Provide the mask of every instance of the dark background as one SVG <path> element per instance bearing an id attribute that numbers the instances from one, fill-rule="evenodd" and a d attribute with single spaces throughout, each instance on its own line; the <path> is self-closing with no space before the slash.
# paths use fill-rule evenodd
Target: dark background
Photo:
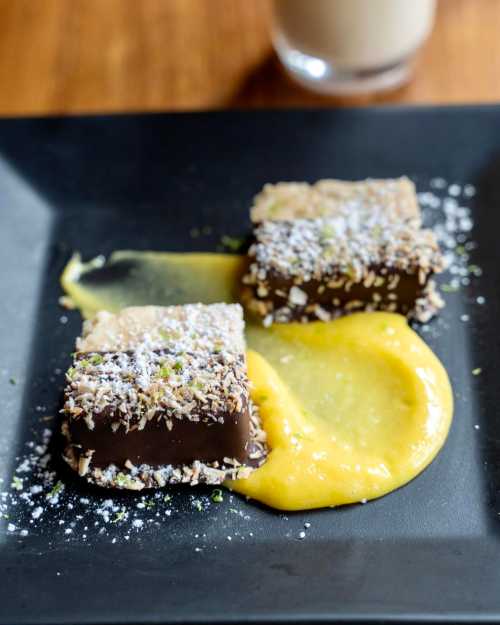
<path id="1" fill-rule="evenodd" d="M 11 389 L 4 380 L 0 390 L 0 427 L 7 442 L 0 456 L 0 473 L 10 476 L 25 439 L 41 426 L 33 407 L 42 403 L 52 415 L 59 408 L 61 376 L 55 385 L 48 382 L 55 365 L 64 369 L 81 323 L 77 312 L 68 313 L 69 323 L 60 325 L 58 277 L 72 250 L 79 249 L 85 258 L 123 248 L 165 250 L 214 249 L 222 235 L 240 235 L 248 232 L 247 212 L 252 196 L 267 181 L 333 177 L 349 179 L 411 175 L 422 190 L 434 176 L 478 186 L 478 195 L 473 200 L 475 227 L 473 235 L 479 246 L 472 260 L 485 271 L 481 281 L 448 296 L 448 304 L 429 342 L 447 367 L 456 395 L 455 418 L 447 444 L 434 463 L 409 486 L 365 506 L 283 515 L 237 498 L 233 504 L 250 516 L 253 540 L 228 542 L 224 507 L 207 517 L 196 513 L 186 503 L 185 510 L 158 530 L 146 531 L 117 546 L 90 530 L 86 544 L 56 539 L 51 531 L 33 531 L 24 539 L 0 531 L 0 623 L 144 623 L 194 621 L 392 619 L 447 618 L 451 621 L 500 618 L 500 563 L 497 557 L 500 533 L 500 437 L 498 371 L 500 367 L 498 238 L 500 189 L 500 108 L 400 109 L 194 114 L 0 121 L 0 369 L 15 372 L 24 383 Z M 192 534 L 207 529 L 211 548 L 194 554 Z M 188 230 L 201 222 L 213 226 L 213 235 L 193 242 Z M 295 539 L 306 520 L 312 524 L 305 541 Z M 470 371 L 481 365 L 482 375 L 473 379 Z M 475 304 L 478 294 L 487 298 L 485 307 Z M 472 318 L 467 325 L 458 320 L 464 312 Z M 69 488 L 85 489 L 74 480 Z"/>

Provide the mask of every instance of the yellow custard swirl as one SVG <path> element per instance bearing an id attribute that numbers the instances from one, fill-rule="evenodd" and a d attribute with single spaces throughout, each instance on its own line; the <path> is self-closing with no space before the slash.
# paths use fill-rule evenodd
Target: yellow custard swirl
<path id="1" fill-rule="evenodd" d="M 432 461 L 444 443 L 451 423 L 453 403 L 451 389 L 447 374 L 438 359 L 401 316 L 387 313 L 360 313 L 328 323 L 294 324 L 274 326 L 271 331 L 273 346 L 266 354 L 278 364 L 288 384 L 284 383 L 274 368 L 258 353 L 250 351 L 248 355 L 248 371 L 252 386 L 252 398 L 259 405 L 264 427 L 272 450 L 265 464 L 247 479 L 229 483 L 230 488 L 278 509 L 299 510 L 352 503 L 379 497 L 409 482 Z"/>

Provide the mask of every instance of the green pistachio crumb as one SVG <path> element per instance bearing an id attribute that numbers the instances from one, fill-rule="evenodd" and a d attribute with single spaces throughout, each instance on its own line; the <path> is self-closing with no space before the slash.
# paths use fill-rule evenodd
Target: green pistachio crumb
<path id="1" fill-rule="evenodd" d="M 482 370 L 482 369 L 478 367 L 472 370 L 472 375 L 477 376 L 481 374 Z"/>
<path id="2" fill-rule="evenodd" d="M 17 384 L 17 380 L 13 377 L 11 377 L 10 379 L 9 377 L 9 382 L 11 385 L 15 385 Z"/>
<path id="3" fill-rule="evenodd" d="M 215 503 L 222 503 L 223 501 L 223 494 L 221 489 L 214 489 L 212 492 L 211 496 L 211 500 Z"/>
<path id="4" fill-rule="evenodd" d="M 221 353 L 223 348 L 223 342 L 221 341 L 217 341 L 217 339 L 214 343 L 214 353 Z"/>
<path id="5" fill-rule="evenodd" d="M 67 372 L 67 374 L 66 374 L 69 379 L 73 379 L 76 373 L 76 371 L 75 367 L 70 367 Z"/>
<path id="6" fill-rule="evenodd" d="M 64 485 L 62 481 L 58 481 L 49 492 L 46 496 L 47 499 L 50 499 L 54 497 L 64 489 Z"/>
<path id="7" fill-rule="evenodd" d="M 182 371 L 183 367 L 183 365 L 181 361 L 176 361 L 174 365 L 173 364 L 173 369 L 177 372 L 178 372 Z"/>
<path id="8" fill-rule="evenodd" d="M 12 480 L 11 487 L 12 488 L 19 491 L 22 490 L 23 490 L 23 479 L 20 478 L 16 476 L 14 476 Z"/>
<path id="9" fill-rule="evenodd" d="M 166 503 L 170 502 L 172 499 L 171 495 L 168 494 L 164 496 L 163 501 Z"/>
<path id="10" fill-rule="evenodd" d="M 453 293 L 458 291 L 458 288 L 453 286 L 450 284 L 444 284 L 440 287 L 443 292 L 448 293 Z"/>
<path id="11" fill-rule="evenodd" d="M 90 359 L 90 363 L 94 365 L 97 365 L 102 364 L 102 363 L 104 360 L 103 356 L 99 354 L 94 354 Z"/>
<path id="12" fill-rule="evenodd" d="M 159 377 L 165 378 L 169 378 L 172 372 L 172 370 L 167 366 L 161 366 L 158 372 Z"/>
<path id="13" fill-rule="evenodd" d="M 345 272 L 348 277 L 352 280 L 356 279 L 356 271 L 355 267 L 351 265 L 347 265 L 345 269 Z"/>
<path id="14" fill-rule="evenodd" d="M 199 500 L 195 500 L 193 503 L 193 505 L 199 513 L 203 511 L 203 507 L 201 501 Z"/>
<path id="15" fill-rule="evenodd" d="M 155 506 L 156 505 L 154 500 L 150 499 L 146 501 L 145 504 L 146 509 L 153 509 Z"/>
<path id="16" fill-rule="evenodd" d="M 228 249 L 235 252 L 240 250 L 245 240 L 241 238 L 232 237 L 225 235 L 221 239 L 222 245 Z"/>
<path id="17" fill-rule="evenodd" d="M 129 476 L 121 472 L 120 472 L 116 475 L 115 480 L 116 484 L 120 487 L 125 487 L 130 485 L 133 481 Z"/>
<path id="18" fill-rule="evenodd" d="M 332 225 L 325 225 L 320 231 L 319 235 L 320 239 L 320 244 L 324 244 L 335 236 L 335 230 Z"/>
<path id="19" fill-rule="evenodd" d="M 117 523 L 123 520 L 125 516 L 125 510 L 123 509 L 116 513 L 115 517 L 112 522 L 115 523 Z"/>

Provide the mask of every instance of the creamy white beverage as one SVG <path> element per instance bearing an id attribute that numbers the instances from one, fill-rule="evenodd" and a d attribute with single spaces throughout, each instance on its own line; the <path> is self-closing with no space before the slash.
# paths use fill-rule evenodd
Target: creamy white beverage
<path id="1" fill-rule="evenodd" d="M 283 59 L 283 53 L 292 55 L 291 62 L 306 63 L 308 57 L 319 59 L 339 72 L 363 72 L 381 69 L 404 62 L 422 45 L 432 29 L 436 4 L 436 0 L 274 0 L 275 20 L 274 40 L 277 50 L 286 66 L 288 59 Z M 302 53 L 304 60 L 299 58 Z"/>

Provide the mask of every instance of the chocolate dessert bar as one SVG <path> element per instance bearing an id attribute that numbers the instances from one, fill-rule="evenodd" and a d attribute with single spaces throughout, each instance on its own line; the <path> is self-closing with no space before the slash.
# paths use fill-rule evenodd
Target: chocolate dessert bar
<path id="1" fill-rule="evenodd" d="M 370 217 L 354 212 L 349 216 L 262 222 L 255 228 L 255 242 L 249 250 L 249 269 L 243 280 L 245 285 L 244 298 L 248 307 L 264 319 L 265 325 L 275 322 L 327 320 L 347 312 L 381 310 L 399 312 L 424 322 L 428 320 L 442 304 L 431 279 L 433 274 L 443 269 L 443 259 L 432 231 L 414 227 L 412 220 L 396 220 L 389 216 L 375 214 Z"/>
<path id="2" fill-rule="evenodd" d="M 171 307 L 141 307 L 129 308 L 116 315 L 101 312 L 94 321 L 86 322 L 82 338 L 78 339 L 72 367 L 68 370 L 65 394 L 63 432 L 67 440 L 64 456 L 69 465 L 89 481 L 100 485 L 139 490 L 177 482 L 218 484 L 228 478 L 244 477 L 265 458 L 265 436 L 260 428 L 258 416 L 249 396 L 244 347 L 242 308 L 238 305 L 215 304 L 210 306 L 194 305 Z"/>
<path id="3" fill-rule="evenodd" d="M 353 182 L 337 180 L 321 180 L 311 185 L 303 182 L 283 182 L 276 184 L 266 184 L 261 192 L 255 197 L 251 212 L 251 218 L 254 223 L 272 220 L 289 220 L 299 218 L 307 219 L 323 217 L 347 216 L 353 212 L 360 212 L 369 216 L 379 214 L 398 220 L 410 220 L 418 228 L 421 224 L 421 216 L 413 182 L 404 176 L 400 178 L 380 180 L 371 179 Z"/>

